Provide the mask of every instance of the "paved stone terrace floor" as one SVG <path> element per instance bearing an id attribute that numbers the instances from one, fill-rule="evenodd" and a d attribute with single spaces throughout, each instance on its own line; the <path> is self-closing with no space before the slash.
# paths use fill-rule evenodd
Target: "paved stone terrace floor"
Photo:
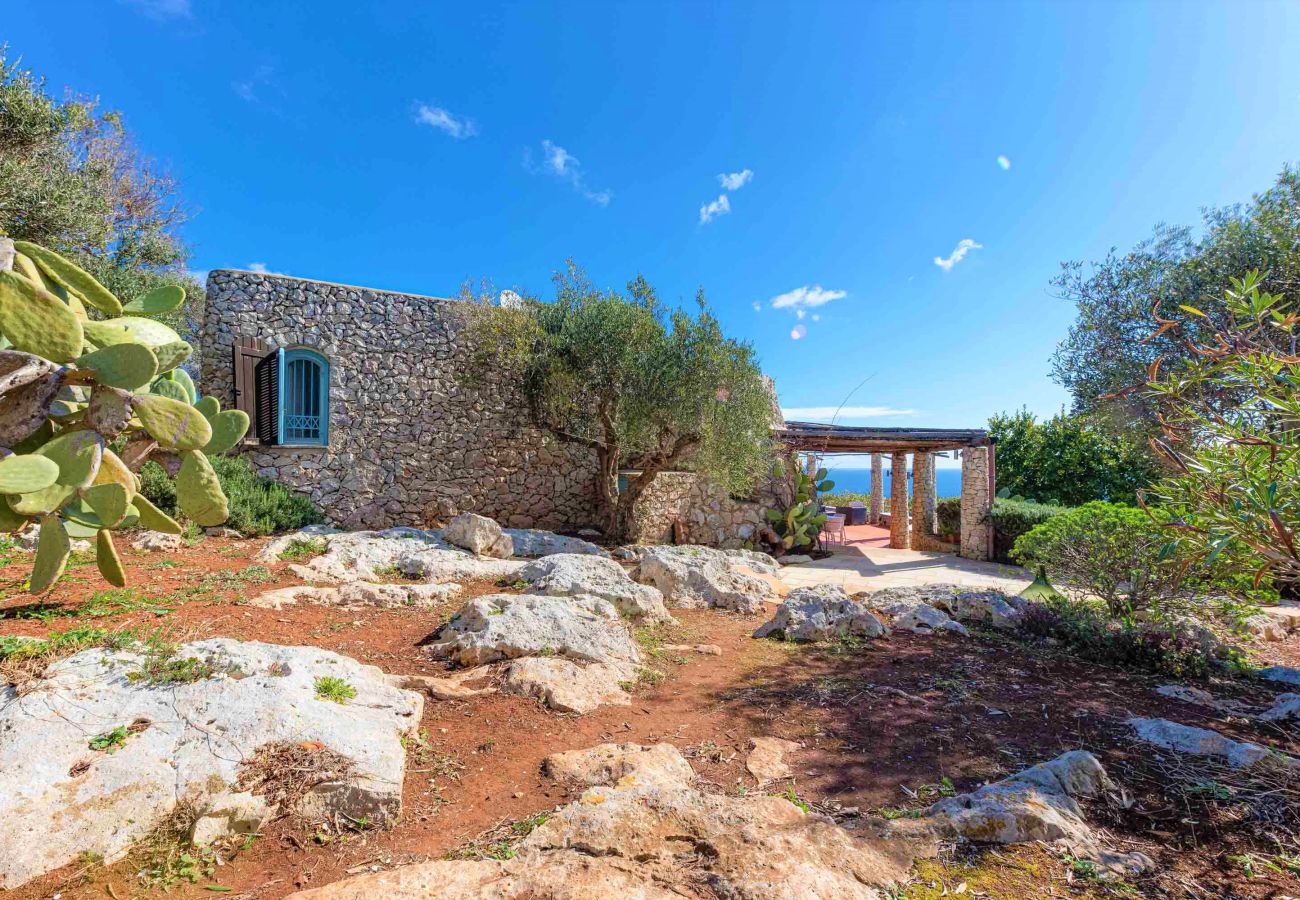
<path id="1" fill-rule="evenodd" d="M 867 525 L 846 527 L 847 543 L 830 545 L 833 556 L 808 563 L 784 567 L 780 578 L 791 588 L 830 583 L 842 586 L 848 593 L 902 586 L 917 586 L 934 583 L 954 583 L 979 588 L 995 588 L 1018 594 L 1033 578 L 1020 567 L 965 559 L 950 553 L 889 549 L 889 530 L 876 526 Z"/>

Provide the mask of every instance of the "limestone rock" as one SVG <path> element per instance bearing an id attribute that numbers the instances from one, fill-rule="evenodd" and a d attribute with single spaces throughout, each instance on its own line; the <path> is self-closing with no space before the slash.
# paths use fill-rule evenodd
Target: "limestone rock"
<path id="1" fill-rule="evenodd" d="M 214 674 L 192 682 L 154 686 L 131 679 L 146 659 L 134 650 L 86 650 L 52 664 L 42 679 L 20 694 L 12 687 L 0 692 L 0 770 L 6 787 L 0 794 L 0 886 L 8 890 L 91 851 L 113 863 L 183 802 L 202 807 L 216 795 L 237 790 L 240 763 L 270 743 L 313 741 L 353 761 L 355 769 L 345 781 L 323 785 L 317 803 L 334 804 L 331 811 L 387 825 L 400 813 L 405 756 L 400 738 L 420 722 L 422 697 L 390 686 L 381 670 L 318 648 L 213 639 L 181 645 L 175 658 L 206 661 Z M 326 675 L 344 679 L 358 694 L 344 704 L 317 698 L 315 680 Z M 90 748 L 89 739 L 125 726 L 129 732 L 112 754 Z"/>
<path id="2" fill-rule="evenodd" d="M 567 659 L 552 657 L 526 657 L 512 662 L 506 671 L 502 688 L 504 692 L 538 699 L 549 708 L 560 712 L 586 714 L 603 705 L 630 705 L 632 699 L 619 684 L 629 676 L 626 668 L 596 663 L 592 663 L 584 666 Z"/>
<path id="3" fill-rule="evenodd" d="M 634 576 L 638 582 L 655 586 L 673 605 L 690 608 L 714 607 L 752 614 L 763 610 L 765 601 L 777 601 L 780 597 L 772 584 L 760 577 L 739 570 L 754 565 L 750 559 L 731 555 L 727 552 L 705 547 L 685 545 L 681 546 L 654 546 L 644 549 Z"/>
<path id="4" fill-rule="evenodd" d="M 1169 698 L 1196 705 L 1203 706 L 1230 713 L 1238 713 L 1242 711 L 1243 705 L 1237 701 L 1220 698 L 1205 690 L 1187 685 L 1171 685 L 1158 686 L 1153 690 L 1156 694 Z"/>
<path id="5" fill-rule="evenodd" d="M 1094 797 L 1113 787 L 1100 762 L 1087 751 L 1070 751 L 1051 761 L 1037 765 L 1000 781 L 981 787 L 974 792 L 940 800 L 928 811 L 928 816 L 942 834 L 974 841 L 998 843 L 1016 843 L 1039 840 L 1061 845 L 1080 857 L 1096 859 L 1101 852 L 1096 836 L 1084 820 L 1075 797 Z"/>
<path id="6" fill-rule="evenodd" d="M 549 531 L 534 529 L 505 528 L 503 532 L 511 538 L 514 557 L 536 558 L 558 554 L 586 554 L 603 557 L 610 556 L 609 552 L 583 538 L 559 535 Z"/>
<path id="7" fill-rule="evenodd" d="M 937 608 L 960 622 L 984 622 L 1000 629 L 1014 629 L 1022 621 L 1027 601 L 995 590 L 973 590 L 967 586 L 950 583 L 938 583 L 929 585 L 888 588 L 855 596 L 873 608 L 894 610 L 896 615 L 901 615 L 904 608 L 925 604 Z"/>
<path id="8" fill-rule="evenodd" d="M 383 608 L 416 607 L 431 608 L 458 597 L 463 591 L 461 585 L 453 583 L 435 584 L 380 584 L 359 581 L 344 583 L 337 587 L 297 585 L 271 590 L 249 600 L 249 605 L 277 610 L 303 602 L 324 606 L 344 608 L 372 607 Z"/>
<path id="9" fill-rule="evenodd" d="M 497 689 L 491 684 L 481 687 L 472 687 L 469 683 L 493 678 L 495 674 L 493 667 L 487 666 L 456 671 L 444 676 L 433 676 L 413 674 L 402 675 L 394 674 L 388 675 L 388 682 L 398 688 L 426 693 L 434 699 L 443 701 L 458 700 L 494 693 Z"/>
<path id="10" fill-rule="evenodd" d="M 785 759 L 785 755 L 800 750 L 800 745 L 795 742 L 770 736 L 750 738 L 749 751 L 746 761 L 746 768 L 755 779 L 760 787 L 773 781 L 789 778 L 793 773 Z"/>
<path id="11" fill-rule="evenodd" d="M 296 543 L 325 541 L 326 545 L 333 535 L 343 533 L 336 527 L 325 525 L 311 525 L 277 537 L 267 542 L 257 554 L 256 559 L 263 563 L 272 564 L 280 561 L 280 554 Z"/>
<path id="12" fill-rule="evenodd" d="M 133 549 L 149 552 L 155 552 L 159 551 L 172 552 L 178 551 L 184 548 L 184 541 L 181 535 L 145 530 L 132 543 Z"/>
<path id="13" fill-rule="evenodd" d="M 751 550 L 737 549 L 721 551 L 732 561 L 733 566 L 737 565 L 755 572 L 768 575 L 780 575 L 781 565 L 769 554 Z"/>
<path id="14" fill-rule="evenodd" d="M 204 847 L 220 839 L 231 836 L 255 834 L 272 814 L 272 809 L 262 797 L 246 792 L 220 794 L 208 801 L 191 828 L 190 839 L 193 846 Z"/>
<path id="15" fill-rule="evenodd" d="M 862 604 L 849 598 L 842 588 L 836 585 L 823 584 L 812 587 L 793 590 L 777 610 L 773 618 L 755 631 L 753 637 L 760 638 L 777 635 L 793 641 L 814 641 L 829 640 L 844 636 L 880 637 L 887 633 L 886 627 Z"/>
<path id="16" fill-rule="evenodd" d="M 1212 730 L 1188 726 L 1165 719 L 1131 718 L 1127 722 L 1140 740 L 1171 751 L 1193 755 L 1219 757 L 1235 768 L 1250 768 L 1266 762 L 1272 762 L 1289 768 L 1300 766 L 1300 761 L 1253 742 L 1238 742 Z"/>
<path id="17" fill-rule="evenodd" d="M 537 897 L 570 900 L 605 900 L 612 897 L 658 898 L 710 895 L 746 900 L 879 900 L 905 879 L 914 854 L 936 852 L 933 840 L 885 839 L 866 831 L 850 833 L 820 815 L 806 814 L 783 797 L 752 796 L 741 798 L 707 794 L 691 786 L 692 769 L 672 746 L 605 745 L 586 751 L 551 756 L 546 764 L 547 771 L 575 786 L 604 780 L 605 784 L 589 787 L 577 801 L 559 809 L 520 843 L 515 858 L 467 870 L 461 862 L 437 861 L 361 877 L 294 896 L 298 900 L 358 900 L 380 896 L 393 900 Z"/>
<path id="18" fill-rule="evenodd" d="M 681 900 L 682 895 L 646 881 L 640 873 L 641 863 L 614 858 L 593 858 L 574 850 L 557 853 L 520 855 L 505 862 L 490 860 L 441 860 L 402 866 L 393 870 L 357 876 L 325 886 L 291 894 L 286 900 L 484 900 L 610 900 Z"/>
<path id="19" fill-rule="evenodd" d="M 453 547 L 444 540 L 440 531 L 409 528 L 394 528 L 381 531 L 355 531 L 324 536 L 328 546 L 324 553 L 303 564 L 289 565 L 289 570 L 304 580 L 316 584 L 337 584 L 355 581 L 375 581 L 386 572 L 396 570 L 407 576 L 431 583 L 461 582 L 470 580 L 512 577 L 527 563 L 516 560 L 482 558 Z"/>
<path id="20" fill-rule="evenodd" d="M 626 779 L 641 785 L 687 786 L 694 778 L 694 771 L 673 744 L 662 743 L 647 747 L 633 743 L 615 744 L 609 743 L 586 749 L 560 752 L 546 757 L 543 763 L 543 773 L 570 788 L 583 789 L 595 786 L 621 784 Z"/>
<path id="21" fill-rule="evenodd" d="M 811 556 L 804 554 L 788 554 L 781 557 L 779 561 L 783 565 L 790 566 L 811 563 L 813 560 Z"/>
<path id="22" fill-rule="evenodd" d="M 1283 666 L 1271 666 L 1259 670 L 1257 674 L 1260 678 L 1285 684 L 1300 686 L 1300 668 Z"/>
<path id="23" fill-rule="evenodd" d="M 712 644 L 664 644 L 661 649 L 667 652 L 685 653 L 689 652 L 703 655 L 722 656 L 724 652 L 720 646 Z"/>
<path id="24" fill-rule="evenodd" d="M 1300 721 L 1300 694 L 1294 693 L 1284 693 L 1276 696 L 1273 706 L 1258 717 L 1267 721 Z"/>
<path id="25" fill-rule="evenodd" d="M 554 596 L 588 595 L 607 600 L 629 619 L 652 623 L 673 621 L 664 605 L 663 596 L 656 588 L 636 583 L 616 561 L 589 554 L 558 554 L 544 557 L 529 564 L 517 574 L 520 579 L 530 583 L 526 592 Z"/>
<path id="26" fill-rule="evenodd" d="M 1290 635 L 1300 631 L 1300 605 L 1285 603 L 1277 606 L 1262 607 L 1256 615 L 1250 617 L 1244 624 L 1248 632 L 1266 641 L 1285 641 Z"/>
<path id="27" fill-rule="evenodd" d="M 487 517 L 467 512 L 454 517 L 443 530 L 442 535 L 444 540 L 454 545 L 468 550 L 477 555 L 505 558 L 513 553 L 513 540 L 504 534 L 500 525 L 494 520 Z"/>
<path id="28" fill-rule="evenodd" d="M 630 677 L 640 663 L 640 653 L 627 628 L 612 605 L 606 601 L 592 597 L 558 598 L 536 595 L 494 594 L 473 599 L 439 630 L 436 641 L 428 647 L 432 655 L 469 666 L 528 656 L 558 656 L 579 662 L 608 664 Z"/>
<path id="29" fill-rule="evenodd" d="M 968 630 L 960 623 L 951 618 L 948 614 L 929 604 L 922 603 L 914 605 L 897 605 L 881 611 L 892 617 L 891 627 L 896 630 L 908 631 L 917 634 L 925 635 L 938 631 L 947 631 L 962 635 L 969 635 Z"/>

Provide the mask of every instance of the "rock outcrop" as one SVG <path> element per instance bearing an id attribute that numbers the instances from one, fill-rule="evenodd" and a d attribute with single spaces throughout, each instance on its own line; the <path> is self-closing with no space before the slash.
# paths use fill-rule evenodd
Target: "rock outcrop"
<path id="1" fill-rule="evenodd" d="M 775 562 L 761 563 L 747 555 L 738 555 L 741 551 L 724 551 L 706 547 L 686 545 L 682 546 L 653 546 L 644 548 L 633 576 L 639 583 L 651 585 L 658 589 L 670 605 L 687 608 L 717 608 L 752 614 L 763 611 L 765 602 L 777 602 L 780 596 L 773 584 L 760 575 L 771 576 L 777 569 Z M 754 566 L 765 566 L 763 572 Z"/>
<path id="2" fill-rule="evenodd" d="M 344 608 L 359 608 L 363 607 L 392 608 L 408 607 L 431 608 L 455 599 L 463 593 L 461 585 L 454 583 L 377 584 L 362 581 L 344 583 L 337 587 L 299 585 L 271 590 L 249 600 L 249 605 L 263 608 L 280 609 L 302 602 L 317 605 Z"/>
<path id="3" fill-rule="evenodd" d="M 428 531 L 412 528 L 395 528 L 387 530 L 347 532 L 314 537 L 327 541 L 326 551 L 304 564 L 290 565 L 290 570 L 304 580 L 315 584 L 337 584 L 355 581 L 375 581 L 384 574 L 393 571 L 431 583 L 512 577 L 528 563 L 521 560 L 482 558 L 448 544 L 437 530 Z M 264 554 L 275 545 L 267 545 Z"/>
<path id="4" fill-rule="evenodd" d="M 1127 722 L 1139 740 L 1178 753 L 1219 758 L 1234 768 L 1247 769 L 1266 764 L 1272 764 L 1291 769 L 1300 769 L 1300 760 L 1253 742 L 1238 742 L 1216 731 L 1181 724 L 1165 719 L 1131 718 Z"/>
<path id="5" fill-rule="evenodd" d="M 114 863 L 183 802 L 210 809 L 220 795 L 240 791 L 241 764 L 267 744 L 310 742 L 350 761 L 350 775 L 318 785 L 300 807 L 385 824 L 399 815 L 405 762 L 402 736 L 418 724 L 422 708 L 421 695 L 392 687 L 379 669 L 318 648 L 213 639 L 181 645 L 171 657 L 149 656 L 143 650 L 86 650 L 51 665 L 40 680 L 20 693 L 12 687 L 0 692 L 0 765 L 5 787 L 0 797 L 0 888 L 10 889 L 90 852 Z M 326 676 L 343 680 L 357 695 L 342 703 L 317 697 L 316 680 Z"/>
<path id="6" fill-rule="evenodd" d="M 557 712 L 588 714 L 603 705 L 630 705 L 631 697 L 623 687 L 633 676 L 625 667 L 598 663 L 582 665 L 567 659 L 552 657 L 526 657 L 512 662 L 506 670 L 502 684 L 503 692 L 536 699 Z"/>
<path id="7" fill-rule="evenodd" d="M 503 533 L 501 526 L 493 519 L 472 513 L 466 512 L 452 518 L 442 531 L 442 536 L 445 541 L 477 555 L 499 558 L 509 558 L 513 552 L 513 543 L 511 538 Z"/>
<path id="8" fill-rule="evenodd" d="M 623 615 L 634 621 L 650 623 L 669 622 L 673 619 L 665 607 L 663 596 L 657 588 L 635 582 L 615 560 L 588 554 L 558 554 L 541 558 L 529 564 L 517 574 L 518 579 L 529 583 L 526 593 L 554 596 L 589 596 L 607 600 Z"/>
<path id="9" fill-rule="evenodd" d="M 778 636 L 787 640 L 805 642 L 830 640 L 850 636 L 873 638 L 884 636 L 887 630 L 865 605 L 848 597 L 842 588 L 836 585 L 823 584 L 794 590 L 778 608 L 773 618 L 752 633 L 755 638 Z"/>
<path id="10" fill-rule="evenodd" d="M 606 745 L 549 757 L 544 767 L 572 787 L 588 786 L 577 801 L 560 808 L 519 844 L 514 859 L 467 869 L 461 862 L 435 861 L 353 879 L 293 896 L 294 900 L 355 900 L 381 896 L 393 900 L 438 897 L 442 900 L 523 897 L 605 900 L 612 897 L 662 898 L 706 895 L 748 900 L 881 900 L 905 878 L 914 855 L 934 852 L 932 841 L 882 838 L 866 828 L 852 834 L 821 815 L 806 813 L 783 797 L 753 796 L 741 798 L 709 794 L 692 786 L 690 765 L 671 746 Z"/>
<path id="11" fill-rule="evenodd" d="M 859 594 L 854 597 L 874 609 L 889 610 L 894 617 L 906 615 L 906 609 L 926 605 L 947 613 L 952 618 L 962 622 L 982 622 L 1000 629 L 1011 629 L 1017 627 L 1023 618 L 1027 601 L 995 590 L 973 590 L 967 586 L 950 583 L 939 583 L 914 587 L 897 587 Z"/>

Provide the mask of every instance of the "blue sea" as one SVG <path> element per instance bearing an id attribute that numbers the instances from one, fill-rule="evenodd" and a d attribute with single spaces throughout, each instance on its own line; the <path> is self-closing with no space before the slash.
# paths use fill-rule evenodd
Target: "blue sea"
<path id="1" fill-rule="evenodd" d="M 835 482 L 834 492 L 854 492 L 869 494 L 871 490 L 871 469 L 838 469 L 828 466 L 829 478 Z M 937 468 L 936 473 L 936 495 L 940 498 L 961 495 L 961 470 L 957 468 Z M 890 496 L 890 469 L 887 465 L 884 470 L 883 491 L 885 496 Z M 909 484 L 912 478 L 909 470 Z"/>

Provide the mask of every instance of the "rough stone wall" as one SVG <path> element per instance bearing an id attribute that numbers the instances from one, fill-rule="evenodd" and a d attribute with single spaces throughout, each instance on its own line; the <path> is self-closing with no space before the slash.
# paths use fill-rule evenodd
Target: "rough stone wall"
<path id="1" fill-rule="evenodd" d="M 634 515 L 635 530 L 634 540 L 639 543 L 667 543 L 673 540 L 673 522 L 679 518 L 685 523 L 688 542 L 727 549 L 737 549 L 754 540 L 759 529 L 766 524 L 766 510 L 780 506 L 774 493 L 765 485 L 757 489 L 755 497 L 749 500 L 735 498 L 702 477 L 686 472 L 665 472 L 659 474 L 639 500 Z"/>
<path id="2" fill-rule="evenodd" d="M 234 372 L 231 350 L 238 336 L 257 337 L 276 347 L 310 347 L 330 362 L 329 447 L 249 447 L 247 456 L 261 472 L 305 493 L 335 521 L 349 527 L 381 527 L 428 522 L 463 511 L 479 512 L 516 527 L 577 528 L 595 521 L 595 457 L 589 450 L 558 442 L 528 425 L 518 392 L 502 379 L 490 377 L 473 386 L 462 381 L 472 353 L 464 337 L 465 325 L 478 308 L 475 304 L 248 272 L 217 270 L 209 273 L 206 316 L 202 334 L 202 390 L 233 406 Z"/>
<path id="3" fill-rule="evenodd" d="M 879 525 L 882 520 L 884 508 L 883 477 L 883 458 L 881 453 L 871 453 L 871 492 L 869 514 L 869 522 L 874 525 Z"/>
<path id="4" fill-rule="evenodd" d="M 894 452 L 891 457 L 891 484 L 889 526 L 890 532 L 889 547 L 897 549 L 908 549 L 910 545 L 910 523 L 908 497 L 908 455 L 904 452 Z"/>
<path id="5" fill-rule="evenodd" d="M 992 558 L 992 524 L 989 515 L 992 500 L 989 489 L 988 450 L 984 447 L 973 447 L 962 450 L 961 543 L 960 555 L 970 559 L 987 560 Z"/>
<path id="6" fill-rule="evenodd" d="M 673 543 L 673 523 L 677 520 L 687 521 L 692 499 L 697 491 L 698 475 L 685 472 L 660 472 L 638 499 L 633 515 L 633 541 L 641 544 Z"/>

